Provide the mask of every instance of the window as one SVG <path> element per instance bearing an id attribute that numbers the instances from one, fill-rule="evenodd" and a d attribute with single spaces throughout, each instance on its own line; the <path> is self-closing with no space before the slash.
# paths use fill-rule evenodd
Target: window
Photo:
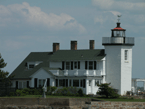
<path id="1" fill-rule="evenodd" d="M 83 80 L 81 80 L 81 87 L 83 87 Z"/>
<path id="2" fill-rule="evenodd" d="M 69 86 L 71 86 L 71 78 L 69 81 Z"/>
<path id="3" fill-rule="evenodd" d="M 45 83 L 45 79 L 43 79 L 43 87 Z"/>
<path id="4" fill-rule="evenodd" d="M 74 62 L 74 68 L 77 69 L 77 62 Z"/>
<path id="5" fill-rule="evenodd" d="M 93 61 L 89 61 L 89 70 L 93 70 Z"/>
<path id="6" fill-rule="evenodd" d="M 26 82 L 23 82 L 23 88 L 26 88 Z"/>
<path id="7" fill-rule="evenodd" d="M 63 79 L 59 79 L 59 86 L 63 86 Z"/>
<path id="8" fill-rule="evenodd" d="M 66 62 L 66 69 L 69 70 L 70 68 L 70 62 Z"/>
<path id="9" fill-rule="evenodd" d="M 91 86 L 91 80 L 89 80 L 89 86 Z"/>
<path id="10" fill-rule="evenodd" d="M 73 80 L 73 87 L 79 87 L 79 80 Z"/>
<path id="11" fill-rule="evenodd" d="M 22 88 L 22 82 L 19 82 L 19 89 Z"/>
<path id="12" fill-rule="evenodd" d="M 58 79 L 56 79 L 56 87 L 58 87 Z"/>
<path id="13" fill-rule="evenodd" d="M 39 79 L 39 86 L 44 86 L 45 80 L 46 79 Z"/>
<path id="14" fill-rule="evenodd" d="M 128 50 L 125 50 L 125 60 L 128 60 Z"/>
<path id="15" fill-rule="evenodd" d="M 95 86 L 97 86 L 97 84 L 100 84 L 100 80 L 96 80 L 95 78 Z"/>
<path id="16" fill-rule="evenodd" d="M 31 64 L 30 63 L 29 68 L 34 68 L 34 66 L 35 65 Z"/>

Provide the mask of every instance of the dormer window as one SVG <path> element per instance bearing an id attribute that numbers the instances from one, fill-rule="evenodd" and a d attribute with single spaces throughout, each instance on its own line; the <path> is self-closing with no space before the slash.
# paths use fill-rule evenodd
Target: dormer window
<path id="1" fill-rule="evenodd" d="M 29 64 L 29 68 L 34 68 L 34 64 Z"/>

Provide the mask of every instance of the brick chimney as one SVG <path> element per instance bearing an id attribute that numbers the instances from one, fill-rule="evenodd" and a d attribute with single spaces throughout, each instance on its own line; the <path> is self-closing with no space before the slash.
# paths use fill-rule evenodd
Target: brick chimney
<path id="1" fill-rule="evenodd" d="M 53 52 L 57 52 L 55 51 L 59 50 L 59 43 L 53 43 Z"/>
<path id="2" fill-rule="evenodd" d="M 77 41 L 71 41 L 71 50 L 77 50 Z"/>
<path id="3" fill-rule="evenodd" d="M 90 49 L 93 50 L 94 48 L 94 40 L 90 40 Z"/>

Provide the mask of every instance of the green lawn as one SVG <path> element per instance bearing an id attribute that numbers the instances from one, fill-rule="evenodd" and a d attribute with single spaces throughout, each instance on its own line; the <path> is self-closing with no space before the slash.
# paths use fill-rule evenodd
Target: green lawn
<path id="1" fill-rule="evenodd" d="M 129 99 L 125 98 L 127 99 L 123 98 L 125 99 L 121 98 L 115 99 L 111 99 L 107 98 L 109 99 L 105 98 L 101 98 L 91 97 L 81 97 L 67 96 L 58 96 L 48 95 L 50 96 L 46 96 L 46 98 L 90 98 L 100 100 L 107 101 L 120 102 L 145 102 L 145 99 Z M 43 96 L 41 95 L 28 95 L 24 96 L 18 96 L 4 97 L 0 97 L 1 98 L 40 98 Z"/>
<path id="2" fill-rule="evenodd" d="M 4 97 L 0 97 L 1 98 L 41 98 L 43 96 L 41 95 L 28 95 L 24 96 L 14 96 L 6 97 L 8 96 Z M 48 95 L 50 96 L 46 95 L 46 98 L 94 98 L 92 97 L 82 97 L 68 96 L 58 96 Z"/>

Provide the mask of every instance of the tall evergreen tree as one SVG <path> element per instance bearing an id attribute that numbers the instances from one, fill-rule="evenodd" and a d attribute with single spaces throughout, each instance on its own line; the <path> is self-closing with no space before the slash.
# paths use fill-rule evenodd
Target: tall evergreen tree
<path id="1" fill-rule="evenodd" d="M 7 85 L 11 85 L 11 80 L 9 80 L 15 76 L 10 76 L 8 77 L 9 72 L 5 71 L 2 70 L 2 68 L 6 67 L 7 63 L 5 63 L 3 58 L 2 57 L 0 53 L 0 79 L 2 79 L 2 82 Z"/>

